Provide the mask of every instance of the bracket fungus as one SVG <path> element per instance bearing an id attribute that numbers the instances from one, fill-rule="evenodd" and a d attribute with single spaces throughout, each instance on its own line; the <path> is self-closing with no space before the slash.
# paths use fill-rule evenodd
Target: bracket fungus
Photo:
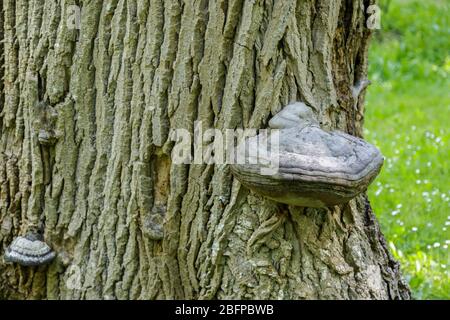
<path id="1" fill-rule="evenodd" d="M 41 235 L 36 234 L 32 233 L 29 233 L 23 237 L 21 235 L 14 239 L 10 246 L 6 249 L 5 256 L 5 261 L 19 264 L 23 266 L 37 266 L 46 264 L 50 262 L 55 258 L 56 254 L 43 240 Z"/>
<path id="2" fill-rule="evenodd" d="M 384 161 L 383 157 L 377 148 L 361 139 L 339 131 L 328 131 L 321 129 L 312 109 L 303 103 L 297 102 L 286 106 L 269 121 L 269 128 L 278 130 L 278 147 L 273 149 L 273 142 L 269 142 L 268 146 L 276 151 L 261 150 L 266 146 L 258 143 L 259 136 L 249 137 L 240 144 L 246 144 L 246 148 L 238 148 L 237 156 L 246 159 L 245 163 L 232 164 L 232 171 L 236 178 L 246 187 L 266 197 L 281 203 L 292 205 L 308 207 L 327 207 L 347 202 L 365 190 L 378 174 Z M 268 164 L 278 163 L 278 168 L 271 174 L 264 174 L 261 169 L 269 169 Z M 247 160 L 258 158 L 258 163 L 252 162 Z M 270 135 L 275 134 L 272 130 Z"/>

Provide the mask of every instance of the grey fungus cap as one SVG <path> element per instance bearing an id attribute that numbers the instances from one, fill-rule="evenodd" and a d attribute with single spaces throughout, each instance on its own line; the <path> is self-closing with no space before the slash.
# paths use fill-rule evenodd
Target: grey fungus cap
<path id="1" fill-rule="evenodd" d="M 292 205 L 308 207 L 327 207 L 347 202 L 365 190 L 378 174 L 384 161 L 383 157 L 377 148 L 361 139 L 339 131 L 326 131 L 320 128 L 311 108 L 299 102 L 288 105 L 270 120 L 269 126 L 274 129 L 279 129 L 279 139 L 277 151 L 268 154 L 267 150 L 257 150 L 264 147 L 257 144 L 258 136 L 248 138 L 245 142 L 248 147 L 249 153 L 243 158 L 257 158 L 257 152 L 273 159 L 266 158 L 256 164 L 245 163 L 232 165 L 232 170 L 236 178 L 246 187 L 266 197 L 281 203 Z M 274 174 L 268 175 L 261 174 L 261 170 L 265 163 L 278 163 L 278 167 Z"/>
<path id="2" fill-rule="evenodd" d="M 49 246 L 38 237 L 29 234 L 25 236 L 19 236 L 13 240 L 13 241 L 10 245 L 6 250 L 4 257 L 7 262 L 17 263 L 23 266 L 37 266 L 46 264 L 50 262 L 54 259 L 56 255 Z"/>

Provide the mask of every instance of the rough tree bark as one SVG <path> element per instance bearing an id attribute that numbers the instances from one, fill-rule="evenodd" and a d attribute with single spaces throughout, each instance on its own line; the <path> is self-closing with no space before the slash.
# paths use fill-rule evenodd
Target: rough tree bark
<path id="1" fill-rule="evenodd" d="M 176 165 L 171 162 L 170 128 L 194 129 L 194 121 L 202 121 L 204 127 L 227 128 L 265 128 L 271 116 L 289 102 L 303 101 L 319 110 L 323 127 L 342 130 L 358 136 L 362 135 L 364 93 L 354 98 L 352 88 L 366 78 L 368 44 L 371 31 L 367 29 L 365 11 L 371 1 L 364 0 L 185 0 L 108 0 L 2 0 L 0 10 L 0 93 L 0 251 L 1 255 L 14 237 L 31 229 L 44 229 L 46 240 L 59 255 L 49 266 L 21 267 L 0 261 L 0 298 L 98 299 L 212 299 L 237 298 L 260 299 L 409 299 L 409 290 L 401 278 L 399 267 L 390 254 L 366 196 L 361 195 L 346 205 L 325 209 L 316 209 L 284 206 L 258 196 L 243 187 L 233 178 L 227 165 Z M 38 141 L 39 119 L 38 102 L 46 100 L 57 115 L 54 129 L 58 140 L 54 146 L 41 146 Z M 164 240 L 152 240 L 145 231 L 147 217 L 155 210 L 165 210 Z M 69 5 L 81 6 L 81 30 L 71 29 L 67 24 Z"/>

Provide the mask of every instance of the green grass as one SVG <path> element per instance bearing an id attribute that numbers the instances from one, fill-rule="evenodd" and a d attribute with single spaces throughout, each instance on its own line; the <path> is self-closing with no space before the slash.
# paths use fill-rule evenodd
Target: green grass
<path id="1" fill-rule="evenodd" d="M 380 3 L 382 10 L 382 29 L 376 32 L 370 52 L 369 76 L 372 81 L 366 97 L 365 138 L 378 146 L 387 159 L 381 174 L 369 189 L 369 198 L 394 255 L 402 264 L 403 274 L 409 283 L 415 299 L 450 299 L 450 183 L 449 170 L 450 148 L 450 79 L 450 41 L 449 6 L 447 1 L 429 0 L 425 1 L 417 0 L 385 0 Z"/>

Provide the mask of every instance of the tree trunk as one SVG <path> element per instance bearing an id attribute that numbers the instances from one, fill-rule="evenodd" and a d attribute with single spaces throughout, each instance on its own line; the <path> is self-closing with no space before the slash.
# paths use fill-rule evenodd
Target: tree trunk
<path id="1" fill-rule="evenodd" d="M 194 121 L 201 121 L 204 128 L 230 129 L 243 128 L 265 128 L 270 117 L 291 101 L 302 101 L 319 110 L 323 128 L 342 130 L 357 136 L 362 136 L 364 94 L 352 96 L 354 85 L 366 79 L 368 42 L 371 31 L 367 29 L 365 12 L 371 0 L 329 0 L 210 0 L 187 1 L 91 0 L 3 0 L 0 4 L 0 77 L 4 77 L 0 84 L 0 240 L 1 255 L 16 236 L 31 230 L 43 230 L 46 241 L 58 255 L 48 266 L 23 267 L 0 260 L 0 298 L 93 299 L 409 299 L 409 290 L 401 278 L 399 267 L 390 254 L 366 196 L 362 194 L 345 205 L 324 209 L 314 209 L 281 205 L 248 191 L 231 174 L 229 165 L 179 164 L 172 163 L 170 130 L 180 128 L 194 132 Z M 38 134 L 43 127 L 55 132 L 57 142 L 52 145 L 40 145 Z M 164 214 L 163 239 L 155 241 L 153 221 L 155 214 Z M 70 27 L 72 4 L 81 7 L 81 29 Z M 45 109 L 57 114 L 53 123 Z M 43 100 L 48 106 L 38 107 Z"/>

